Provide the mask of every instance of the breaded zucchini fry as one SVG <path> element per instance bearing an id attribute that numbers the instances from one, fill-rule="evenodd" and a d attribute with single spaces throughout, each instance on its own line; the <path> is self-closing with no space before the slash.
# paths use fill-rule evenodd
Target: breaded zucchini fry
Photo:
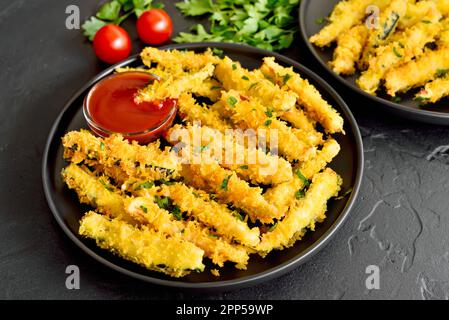
<path id="1" fill-rule="evenodd" d="M 385 80 L 385 84 L 388 94 L 392 96 L 395 96 L 397 92 L 407 91 L 412 88 L 419 87 L 436 78 L 440 70 L 449 70 L 449 47 L 433 51 L 428 49 L 419 59 L 411 61 L 404 65 L 389 71 L 386 75 Z"/>
<path id="2" fill-rule="evenodd" d="M 171 185 L 165 185 L 161 186 L 161 194 L 172 199 L 175 204 L 178 205 L 181 211 L 210 227 L 214 228 L 217 234 L 227 237 L 240 243 L 247 246 L 253 247 L 259 243 L 259 228 L 254 228 L 250 229 L 246 223 L 240 220 L 232 211 L 228 209 L 226 205 L 220 204 L 210 199 L 209 197 L 197 192 L 192 188 L 180 183 L 176 183 Z"/>
<path id="3" fill-rule="evenodd" d="M 142 223 L 150 225 L 158 231 L 165 233 L 171 236 L 178 236 L 183 240 L 191 242 L 203 250 L 206 257 L 210 258 L 214 264 L 221 266 L 227 261 L 235 262 L 240 269 L 245 269 L 249 258 L 247 250 L 241 246 L 231 244 L 224 239 L 211 232 L 205 227 L 194 221 L 186 221 L 178 220 L 168 211 L 160 208 L 154 201 L 154 197 L 140 197 L 128 200 L 126 203 L 126 209 L 129 214 L 137 219 Z M 178 211 L 179 216 L 182 211 Z"/>
<path id="4" fill-rule="evenodd" d="M 267 143 L 270 143 L 270 131 L 274 129 L 278 137 L 277 141 L 279 153 L 291 161 L 295 160 L 302 161 L 306 161 L 314 156 L 316 151 L 315 147 L 309 145 L 307 142 L 300 140 L 296 132 L 284 122 L 277 119 L 272 116 L 270 118 L 269 108 L 265 108 L 257 100 L 249 100 L 241 95 L 238 91 L 233 90 L 222 93 L 221 102 L 223 107 L 227 112 L 232 113 L 232 121 L 238 126 L 248 129 L 258 130 L 259 129 L 265 129 L 267 133 L 266 137 Z"/>
<path id="5" fill-rule="evenodd" d="M 325 218 L 326 206 L 329 199 L 338 194 L 342 182 L 340 177 L 331 169 L 327 168 L 324 172 L 316 174 L 313 179 L 312 183 L 309 188 L 304 197 L 296 201 L 295 205 L 291 207 L 289 211 L 282 221 L 278 222 L 277 226 L 271 231 L 264 234 L 260 243 L 257 249 L 264 255 L 274 249 L 283 249 L 281 248 L 292 246 L 298 238 L 303 235 L 305 227 L 314 230 L 315 222 L 320 222 Z"/>
<path id="6" fill-rule="evenodd" d="M 433 2 L 437 5 L 438 10 L 445 16 L 449 16 L 449 0 L 429 0 Z"/>
<path id="7" fill-rule="evenodd" d="M 334 52 L 333 59 L 329 64 L 330 66 L 337 74 L 350 75 L 354 74 L 356 70 L 355 66 L 361 55 L 367 41 L 368 37 L 368 30 L 366 26 L 362 24 L 354 27 L 340 35 L 337 40 L 337 46 Z"/>
<path id="8" fill-rule="evenodd" d="M 337 156 L 340 150 L 340 146 L 337 141 L 330 137 L 323 146 L 322 150 L 318 151 L 316 156 L 310 161 L 297 165 L 294 169 L 295 174 L 293 180 L 276 186 L 267 190 L 264 194 L 265 199 L 270 203 L 274 205 L 282 212 L 286 212 L 295 198 L 296 193 L 304 188 L 304 178 L 310 180 L 312 179 L 314 175 L 321 171 L 332 161 L 335 156 Z"/>
<path id="9" fill-rule="evenodd" d="M 281 90 L 281 88 L 263 77 L 260 76 L 241 67 L 240 63 L 232 61 L 227 56 L 218 63 L 218 64 L 215 70 L 215 77 L 222 83 L 225 90 L 237 90 L 250 97 L 258 99 L 261 104 L 271 108 L 275 111 L 287 111 L 295 107 L 297 97 L 295 93 Z"/>
<path id="10" fill-rule="evenodd" d="M 202 260 L 204 251 L 189 242 L 184 241 L 177 237 L 172 237 L 168 238 L 161 234 L 143 227 L 139 229 L 117 219 L 110 220 L 106 217 L 91 211 L 84 216 L 80 224 L 79 234 L 89 238 L 95 239 L 98 246 L 111 251 L 130 261 L 134 262 L 151 270 L 159 271 L 174 277 L 181 277 L 186 275 L 193 270 L 204 271 L 204 266 Z"/>
<path id="11" fill-rule="evenodd" d="M 329 18 L 330 23 L 320 30 L 321 31 L 310 38 L 310 42 L 320 47 L 326 47 L 336 40 L 338 36 L 347 31 L 354 26 L 361 23 L 365 16 L 367 7 L 375 2 L 370 0 L 345 0 L 338 2 Z"/>
<path id="12" fill-rule="evenodd" d="M 122 170 L 125 174 L 125 178 L 135 178 L 145 180 L 155 180 L 171 178 L 176 178 L 181 167 L 176 155 L 167 148 L 163 151 L 160 150 L 158 141 L 142 147 L 135 142 L 130 143 L 118 135 L 108 137 L 104 139 L 96 137 L 86 130 L 68 132 L 62 139 L 64 150 L 64 158 L 69 160 L 74 163 L 78 164 L 83 162 L 90 166 L 99 164 L 103 167 L 118 171 Z"/>
<path id="13" fill-rule="evenodd" d="M 151 47 L 146 47 L 141 53 L 141 58 L 144 64 L 150 68 L 155 64 L 169 71 L 173 71 L 179 70 L 179 68 L 190 71 L 198 71 L 209 64 L 217 64 L 221 60 L 210 51 L 212 50 L 208 50 L 203 53 L 196 53 L 192 51 L 165 50 L 161 50 Z"/>
<path id="14" fill-rule="evenodd" d="M 292 179 L 292 168 L 289 162 L 279 156 L 268 154 L 262 150 L 256 147 L 256 137 L 252 138 L 251 143 L 246 138 L 244 132 L 230 132 L 226 135 L 212 128 L 204 126 L 201 127 L 189 125 L 184 127 L 175 124 L 168 133 L 169 138 L 174 131 L 185 132 L 185 136 L 181 137 L 177 140 L 168 142 L 174 144 L 180 142 L 191 148 L 185 151 L 196 154 L 198 157 L 205 158 L 211 157 L 220 163 L 221 166 L 234 171 L 242 178 L 255 184 L 277 184 L 288 181 Z M 191 154 L 191 159 L 196 155 Z M 195 145 L 197 143 L 201 145 Z"/>
<path id="15" fill-rule="evenodd" d="M 357 83 L 361 89 L 371 94 L 375 94 L 379 87 L 381 81 L 389 70 L 397 67 L 410 61 L 414 58 L 422 55 L 426 44 L 434 41 L 442 27 L 440 23 L 441 14 L 436 9 L 434 4 L 433 10 L 421 21 L 412 27 L 404 31 L 401 39 L 380 47 L 376 49 L 376 55 L 370 61 L 368 70 L 362 73 L 361 77 L 357 79 Z"/>
<path id="16" fill-rule="evenodd" d="M 407 5 L 412 1 L 406 0 L 392 0 L 390 5 L 386 9 L 381 12 L 378 23 L 378 28 L 371 30 L 365 48 L 364 47 L 362 58 L 360 64 L 359 64 L 364 71 L 369 65 L 369 61 L 374 53 L 375 48 L 381 45 L 385 45 L 394 33 L 398 25 L 400 20 L 406 16 L 407 9 Z"/>
<path id="17" fill-rule="evenodd" d="M 83 169 L 72 163 L 62 170 L 62 178 L 69 188 L 74 190 L 77 194 L 80 202 L 90 205 L 95 208 L 100 212 L 114 218 L 118 218 L 133 224 L 137 221 L 128 215 L 124 209 L 123 197 L 119 194 L 117 189 L 111 185 L 106 177 L 96 177 L 86 169 Z"/>
<path id="18" fill-rule="evenodd" d="M 324 169 L 339 153 L 341 148 L 337 141 L 330 137 L 325 143 L 322 150 L 318 151 L 316 156 L 314 158 L 307 162 L 299 164 L 293 170 L 298 170 L 299 169 L 303 176 L 307 178 L 307 179 L 311 179 L 314 175 Z"/>
<path id="19" fill-rule="evenodd" d="M 213 109 L 206 106 L 202 106 L 198 104 L 191 94 L 187 93 L 182 93 L 178 100 L 179 112 L 183 120 L 189 122 L 187 123 L 192 123 L 196 121 L 201 123 L 201 125 L 209 126 L 215 128 L 222 132 L 231 127 L 220 115 L 217 111 Z"/>
<path id="20" fill-rule="evenodd" d="M 209 164 L 189 165 L 188 168 L 190 174 L 184 176 L 188 183 L 198 188 L 203 189 L 216 194 L 221 200 L 245 211 L 253 222 L 258 220 L 264 223 L 271 223 L 275 218 L 279 219 L 281 215 L 277 208 L 267 202 L 262 195 L 262 189 L 250 186 L 248 183 L 238 177 L 235 172 L 222 168 L 216 163 Z"/>
<path id="21" fill-rule="evenodd" d="M 404 30 L 411 27 L 421 21 L 434 7 L 434 0 L 428 1 L 418 1 L 415 3 L 409 2 L 407 6 L 407 11 L 404 17 L 401 18 L 398 24 L 398 30 Z"/>
<path id="22" fill-rule="evenodd" d="M 449 74 L 446 74 L 446 76 L 436 79 L 426 84 L 426 86 L 417 94 L 415 99 L 419 101 L 423 104 L 434 103 L 438 102 L 441 99 L 449 96 Z"/>
<path id="23" fill-rule="evenodd" d="M 136 102 L 146 101 L 148 102 L 164 100 L 168 98 L 172 98 L 177 99 L 182 93 L 195 91 L 195 89 L 201 87 L 204 81 L 212 76 L 214 71 L 215 66 L 211 63 L 205 66 L 197 72 L 189 74 L 182 75 L 178 77 L 171 76 L 168 78 L 164 78 L 163 81 L 156 81 L 139 91 L 135 98 Z"/>
<path id="24" fill-rule="evenodd" d="M 336 110 L 331 107 L 322 97 L 318 90 L 306 80 L 301 78 L 298 74 L 293 71 L 293 68 L 285 68 L 276 63 L 273 57 L 266 57 L 264 60 L 261 70 L 264 74 L 274 79 L 277 83 L 284 84 L 284 79 L 288 79 L 285 83 L 287 87 L 298 95 L 298 101 L 300 105 L 304 106 L 310 117 L 321 124 L 328 133 L 339 133 L 344 132 L 343 127 L 343 119 Z"/>

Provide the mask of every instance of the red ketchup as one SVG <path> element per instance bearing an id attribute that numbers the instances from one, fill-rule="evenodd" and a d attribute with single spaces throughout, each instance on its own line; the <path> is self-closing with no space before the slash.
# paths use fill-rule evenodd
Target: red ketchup
<path id="1" fill-rule="evenodd" d="M 163 101 L 149 102 L 136 102 L 135 97 L 139 89 L 145 88 L 150 82 L 156 79 L 150 74 L 142 72 L 125 72 L 112 75 L 97 83 L 91 90 L 85 99 L 84 108 L 86 118 L 91 129 L 97 134 L 104 137 L 108 136 L 113 133 L 121 133 L 126 139 L 135 140 L 141 143 L 148 143 L 156 139 L 165 133 L 173 123 L 176 116 L 177 108 L 177 100 L 173 99 L 167 99 Z"/>

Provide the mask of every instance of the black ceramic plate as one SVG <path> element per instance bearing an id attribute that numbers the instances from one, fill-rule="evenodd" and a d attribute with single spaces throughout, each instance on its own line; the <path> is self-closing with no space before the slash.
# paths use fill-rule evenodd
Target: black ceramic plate
<path id="1" fill-rule="evenodd" d="M 399 103 L 392 102 L 390 97 L 385 93 L 380 93 L 379 96 L 373 96 L 360 89 L 355 82 L 358 76 L 343 77 L 331 70 L 327 64 L 332 58 L 334 46 L 323 50 L 311 44 L 308 39 L 313 35 L 323 28 L 324 24 L 316 23 L 323 18 L 329 16 L 335 6 L 340 0 L 302 0 L 300 10 L 300 28 L 303 39 L 312 53 L 321 64 L 325 68 L 336 78 L 344 84 L 359 93 L 375 101 L 380 106 L 398 116 L 413 120 L 442 125 L 449 125 L 449 103 L 447 99 L 443 99 L 437 104 L 424 107 L 420 107 L 419 102 L 412 100 L 418 90 L 413 90 L 406 94 L 400 95 L 401 99 Z"/>
<path id="2" fill-rule="evenodd" d="M 344 117 L 346 135 L 335 136 L 342 148 L 340 155 L 332 162 L 331 167 L 344 178 L 344 191 L 353 188 L 352 194 L 344 199 L 330 202 L 326 220 L 318 225 L 315 232 L 308 232 L 304 239 L 285 251 L 273 252 L 264 259 L 256 255 L 251 257 L 247 270 L 237 270 L 231 265 L 226 265 L 221 272 L 221 277 L 217 278 L 209 272 L 195 273 L 180 279 L 175 279 L 148 270 L 113 255 L 97 247 L 93 241 L 78 236 L 79 220 L 89 207 L 80 206 L 75 194 L 66 188 L 60 176 L 61 170 L 66 164 L 63 158 L 63 149 L 60 142 L 63 135 L 68 131 L 87 127 L 82 112 L 82 101 L 91 86 L 112 72 L 117 66 L 142 66 L 139 57 L 133 57 L 100 73 L 73 96 L 57 118 L 49 135 L 43 161 L 43 184 L 49 205 L 58 223 L 69 237 L 86 253 L 107 266 L 128 275 L 151 283 L 181 288 L 190 288 L 206 290 L 224 290 L 247 286 L 282 275 L 302 263 L 324 246 L 341 225 L 349 213 L 358 193 L 362 178 L 363 164 L 362 142 L 356 122 L 347 106 L 334 90 L 321 79 L 309 70 L 295 62 L 283 56 L 251 47 L 234 44 L 204 43 L 167 46 L 163 49 L 177 48 L 201 51 L 208 47 L 221 49 L 233 59 L 239 61 L 247 68 L 259 67 L 263 57 L 272 55 L 285 66 L 292 66 L 318 88 L 323 95 Z"/>

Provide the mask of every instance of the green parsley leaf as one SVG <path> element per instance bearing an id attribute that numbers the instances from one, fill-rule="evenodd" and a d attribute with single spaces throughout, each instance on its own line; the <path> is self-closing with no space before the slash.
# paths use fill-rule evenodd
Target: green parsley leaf
<path id="1" fill-rule="evenodd" d="M 402 98 L 398 96 L 395 96 L 391 98 L 391 101 L 395 103 L 398 103 L 402 101 Z"/>
<path id="2" fill-rule="evenodd" d="M 249 78 L 246 76 L 242 76 L 243 81 L 244 80 L 249 81 Z"/>
<path id="3" fill-rule="evenodd" d="M 277 222 L 271 226 L 268 230 L 270 232 L 274 231 L 276 228 L 278 224 L 278 222 Z"/>
<path id="4" fill-rule="evenodd" d="M 295 198 L 299 200 L 300 199 L 304 197 L 305 196 L 305 192 L 304 189 L 302 189 L 298 190 L 295 194 Z"/>
<path id="5" fill-rule="evenodd" d="M 238 100 L 234 97 L 232 96 L 227 99 L 227 102 L 233 109 L 235 106 L 238 102 Z"/>
<path id="6" fill-rule="evenodd" d="M 107 24 L 105 21 L 99 20 L 99 19 L 95 17 L 91 17 L 88 21 L 87 19 L 82 26 L 84 36 L 88 37 L 89 40 L 92 41 L 97 31 Z"/>
<path id="7" fill-rule="evenodd" d="M 396 47 L 393 47 L 393 51 L 395 55 L 399 58 L 402 58 L 403 57 L 398 51 Z"/>
<path id="8" fill-rule="evenodd" d="M 113 0 L 102 5 L 96 15 L 96 17 L 102 20 L 110 21 L 114 21 L 118 19 L 122 6 L 120 2 L 116 0 Z"/>
<path id="9" fill-rule="evenodd" d="M 174 205 L 172 210 L 171 211 L 171 215 L 172 213 L 174 217 L 179 221 L 183 220 L 182 219 L 182 213 L 180 209 L 177 205 Z"/>
<path id="10" fill-rule="evenodd" d="M 211 90 L 219 90 L 223 88 L 219 86 L 218 86 L 213 86 L 212 85 Z"/>
<path id="11" fill-rule="evenodd" d="M 265 111 L 265 115 L 269 117 L 269 118 L 273 117 L 273 109 L 271 108 L 267 108 L 266 113 Z"/>
<path id="12" fill-rule="evenodd" d="M 137 190 L 142 189 L 149 189 L 153 187 L 154 186 L 154 182 L 150 181 L 145 181 L 147 182 L 142 183 L 138 186 Z"/>
<path id="13" fill-rule="evenodd" d="M 113 192 L 114 190 L 113 188 L 104 181 L 102 180 L 104 179 L 99 179 L 99 182 L 104 186 L 106 190 Z"/>
<path id="14" fill-rule="evenodd" d="M 288 74 L 286 74 L 282 77 L 283 79 L 283 84 L 285 85 L 291 77 L 291 75 L 287 73 Z"/>
<path id="15" fill-rule="evenodd" d="M 228 191 L 228 187 L 229 181 L 232 176 L 232 174 L 228 176 L 222 181 L 222 182 L 221 186 L 220 186 L 222 190 Z"/>
<path id="16" fill-rule="evenodd" d="M 102 152 L 103 151 L 105 150 L 105 145 L 102 141 L 100 144 L 100 148 Z"/>
<path id="17" fill-rule="evenodd" d="M 188 1 L 180 2 L 176 3 L 176 7 L 181 10 L 182 13 L 187 16 L 199 16 L 208 13 L 213 13 L 214 11 L 214 6 L 211 0 L 186 0 Z"/>
<path id="18" fill-rule="evenodd" d="M 239 169 L 246 170 L 249 168 L 248 165 L 243 165 L 239 167 L 241 168 Z"/>
<path id="19" fill-rule="evenodd" d="M 265 121 L 264 126 L 268 127 L 269 126 L 272 124 L 272 120 L 270 119 L 269 119 Z"/>
<path id="20" fill-rule="evenodd" d="M 148 213 L 148 210 L 146 206 L 142 205 L 140 207 L 144 213 Z"/>
<path id="21" fill-rule="evenodd" d="M 243 221 L 244 221 L 244 218 L 243 217 L 239 212 L 235 211 L 233 212 L 234 218 L 235 216 L 238 220 Z"/>
<path id="22" fill-rule="evenodd" d="M 440 78 L 444 77 L 449 73 L 449 69 L 438 69 L 435 76 L 438 78 Z"/>
<path id="23" fill-rule="evenodd" d="M 295 171 L 295 173 L 297 176 L 302 182 L 304 186 L 304 188 L 308 187 L 310 185 L 310 181 L 305 177 L 303 175 L 299 169 Z"/>

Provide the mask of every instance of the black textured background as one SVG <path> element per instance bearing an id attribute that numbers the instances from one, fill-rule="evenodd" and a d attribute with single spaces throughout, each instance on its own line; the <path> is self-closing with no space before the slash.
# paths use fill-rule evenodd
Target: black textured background
<path id="1" fill-rule="evenodd" d="M 449 299 L 449 128 L 421 124 L 392 117 L 368 101 L 343 88 L 322 70 L 299 41 L 295 44 L 295 48 L 284 53 L 316 71 L 337 89 L 352 109 L 360 125 L 365 145 L 366 169 L 361 194 L 349 219 L 330 244 L 310 261 L 283 277 L 252 288 L 215 295 L 184 293 L 153 286 L 125 277 L 98 264 L 73 245 L 58 227 L 46 203 L 41 186 L 41 160 L 46 138 L 52 123 L 69 97 L 85 82 L 107 66 L 98 62 L 80 30 L 66 30 L 65 25 L 65 7 L 70 4 L 80 5 L 82 21 L 93 14 L 98 2 L 91 0 L 20 0 L 10 1 L 0 0 L 0 294 L 0 298 L 15 299 L 185 299 L 193 297 L 211 299 L 443 299 Z M 70 291 L 65 288 L 65 267 L 71 264 L 79 265 L 81 273 L 81 290 Z M 365 286 L 365 268 L 372 264 L 380 266 L 380 290 L 368 291 Z M 188 29 L 193 21 L 184 19 L 174 7 L 172 1 L 163 1 L 175 22 L 175 33 Z M 132 21 L 125 25 L 134 38 L 134 53 L 138 52 L 142 46 L 136 38 Z"/>

